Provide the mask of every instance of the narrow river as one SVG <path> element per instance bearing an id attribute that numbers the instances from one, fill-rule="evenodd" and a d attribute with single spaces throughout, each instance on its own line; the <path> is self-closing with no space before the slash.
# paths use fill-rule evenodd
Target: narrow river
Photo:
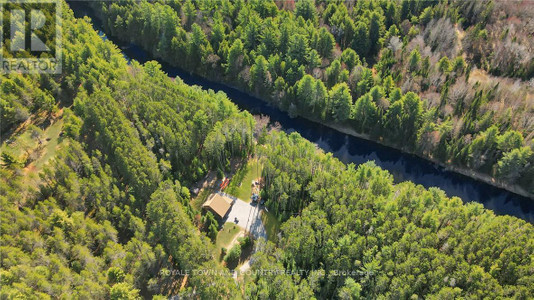
<path id="1" fill-rule="evenodd" d="M 86 15 L 92 18 L 94 28 L 99 31 L 103 38 L 111 40 L 121 48 L 124 56 L 128 59 L 134 59 L 142 63 L 151 60 L 156 60 L 162 65 L 162 69 L 171 77 L 180 77 L 187 85 L 198 85 L 205 89 L 225 92 L 232 101 L 241 109 L 246 110 L 255 115 L 265 115 L 270 117 L 271 122 L 278 122 L 287 133 L 295 131 L 305 138 L 315 143 L 326 152 L 332 152 L 334 156 L 346 163 L 360 164 L 367 161 L 372 160 L 379 166 L 393 174 L 396 182 L 409 181 L 428 187 L 437 187 L 445 191 L 448 196 L 457 196 L 466 202 L 475 201 L 483 204 L 485 208 L 493 210 L 498 215 L 512 215 L 534 224 L 534 200 L 507 191 L 463 175 L 447 170 L 429 161 L 393 148 L 387 147 L 374 142 L 344 134 L 323 125 L 301 118 L 290 118 L 288 114 L 274 107 L 259 99 L 226 85 L 210 81 L 170 65 L 160 60 L 154 58 L 148 53 L 136 45 L 126 45 L 114 38 L 105 36 L 101 24 L 85 4 L 78 2 L 68 2 L 78 19 Z"/>

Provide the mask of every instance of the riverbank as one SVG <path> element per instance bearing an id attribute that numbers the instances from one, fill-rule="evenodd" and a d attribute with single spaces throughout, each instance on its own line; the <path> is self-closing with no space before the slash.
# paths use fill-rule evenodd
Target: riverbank
<path id="1" fill-rule="evenodd" d="M 403 153 L 415 156 L 419 158 L 430 162 L 443 168 L 447 171 L 463 175 L 472 179 L 483 182 L 487 184 L 527 198 L 534 200 L 534 193 L 530 193 L 520 186 L 516 184 L 512 185 L 501 180 L 497 179 L 486 173 L 478 172 L 468 168 L 446 163 L 430 157 L 409 150 L 404 148 L 400 148 L 386 141 L 371 138 L 369 134 L 363 134 L 358 132 L 352 128 L 344 125 L 331 122 L 327 122 L 311 117 L 297 114 L 297 116 L 307 120 L 330 128 L 344 134 L 376 143 L 386 147 L 394 149 Z M 272 105 L 287 114 L 288 112 L 274 104 L 269 99 L 265 99 L 262 95 L 254 94 L 248 91 L 241 86 L 227 82 L 219 76 L 215 75 L 207 77 L 193 72 L 194 76 L 195 75 L 231 88 L 247 95 L 258 99 L 270 105 Z"/>
<path id="2" fill-rule="evenodd" d="M 369 141 L 401 152 L 405 154 L 412 155 L 441 167 L 446 171 L 459 174 L 470 178 L 474 180 L 482 182 L 497 188 L 502 189 L 534 201 L 534 194 L 530 193 L 520 186 L 516 184 L 512 185 L 497 179 L 485 173 L 475 171 L 471 169 L 446 163 L 430 157 L 422 155 L 404 148 L 400 148 L 393 144 L 383 140 L 372 139 L 369 134 L 363 134 L 358 132 L 352 128 L 344 125 L 331 122 L 327 122 L 311 117 L 297 114 L 297 116 L 311 122 L 325 126 L 338 132 L 354 137 Z M 216 74 L 209 76 L 205 76 L 192 71 L 188 73 L 230 88 L 262 101 L 267 104 L 272 106 L 289 115 L 290 114 L 268 99 L 261 95 L 255 94 L 248 91 L 240 85 L 238 85 L 228 82 Z"/>
<path id="3" fill-rule="evenodd" d="M 470 178 L 507 191 L 529 199 L 534 201 L 534 194 L 530 193 L 520 186 L 516 184 L 512 185 L 497 179 L 485 173 L 475 171 L 471 169 L 450 164 L 445 163 L 433 158 L 402 148 L 396 146 L 383 140 L 372 139 L 370 135 L 360 133 L 350 127 L 335 123 L 322 121 L 312 117 L 297 114 L 297 116 L 314 123 L 322 125 L 341 133 L 354 137 L 369 141 L 401 152 L 405 154 L 412 155 L 441 167 L 446 171 L 459 174 Z M 251 93 L 241 86 L 228 82 L 215 74 L 211 76 L 205 76 L 192 71 L 188 73 L 230 88 L 238 91 L 274 107 L 275 107 L 286 114 L 290 114 L 268 99 L 261 95 Z"/>
<path id="4" fill-rule="evenodd" d="M 324 122 L 301 116 L 313 122 L 316 122 L 340 132 L 349 135 L 377 143 L 384 146 L 392 148 L 407 154 L 414 155 L 422 159 L 424 159 L 442 167 L 449 171 L 457 173 L 485 183 L 534 200 L 534 194 L 528 192 L 520 186 L 516 185 L 510 185 L 499 180 L 487 174 L 475 171 L 471 169 L 459 167 L 451 164 L 447 164 L 438 160 L 410 151 L 406 151 L 406 149 L 401 149 L 383 141 L 372 139 L 369 135 L 360 133 L 349 127 L 342 126 L 342 125 L 329 122 Z"/>
<path id="5" fill-rule="evenodd" d="M 308 120 L 308 121 L 322 125 L 344 134 L 379 144 L 385 147 L 391 148 L 406 154 L 415 156 L 419 158 L 430 162 L 443 168 L 447 171 L 463 175 L 472 179 L 483 182 L 487 184 L 527 198 L 534 200 L 534 193 L 530 193 L 520 186 L 516 184 L 511 185 L 507 183 L 495 178 L 488 174 L 475 171 L 471 169 L 446 163 L 430 157 L 408 150 L 404 148 L 400 148 L 386 141 L 371 138 L 369 134 L 363 134 L 358 132 L 352 128 L 344 125 L 331 122 L 327 122 L 311 117 L 297 114 L 298 117 Z M 229 83 L 217 76 L 205 77 L 199 74 L 193 73 L 197 76 L 216 82 L 236 90 L 247 95 L 258 99 L 281 110 L 288 115 L 288 112 L 279 107 L 261 95 L 251 93 L 240 86 L 230 83 Z"/>
<path id="6" fill-rule="evenodd" d="M 380 141 L 376 141 L 367 135 L 359 133 L 349 127 L 342 124 L 326 124 L 321 120 L 317 120 L 300 116 L 296 118 L 290 117 L 288 113 L 271 101 L 265 99 L 267 95 L 260 95 L 247 92 L 247 88 L 235 83 L 226 83 L 224 79 L 213 72 L 209 74 L 200 75 L 171 65 L 162 57 L 157 58 L 139 46 L 119 41 L 116 37 L 106 36 L 106 38 L 119 45 L 125 57 L 144 63 L 151 60 L 156 60 L 162 65 L 162 70 L 172 77 L 180 77 L 184 83 L 191 85 L 197 85 L 204 89 L 210 89 L 216 92 L 223 91 L 241 110 L 245 110 L 253 114 L 269 116 L 271 122 L 277 123 L 290 132 L 295 131 L 305 138 L 316 144 L 326 152 L 331 152 L 337 158 L 347 163 L 361 164 L 372 159 L 378 165 L 392 174 L 398 182 L 411 181 L 427 188 L 436 187 L 444 191 L 449 197 L 456 196 L 467 202 L 473 201 L 483 204 L 485 208 L 492 210 L 499 215 L 511 215 L 525 220 L 534 224 L 534 203 L 532 195 L 520 190 L 511 190 L 509 186 L 500 184 L 489 176 L 483 178 L 483 174 L 473 174 L 468 170 L 462 170 L 404 150 Z M 92 24 L 99 32 L 104 32 L 101 23 L 97 22 Z M 78 17 L 90 14 L 84 9 L 77 11 Z"/>

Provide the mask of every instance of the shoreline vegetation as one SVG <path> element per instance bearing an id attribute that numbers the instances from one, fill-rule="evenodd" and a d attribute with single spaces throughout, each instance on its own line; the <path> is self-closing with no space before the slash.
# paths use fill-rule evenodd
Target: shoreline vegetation
<path id="1" fill-rule="evenodd" d="M 398 147 L 395 145 L 384 140 L 374 139 L 368 134 L 360 133 L 354 129 L 342 124 L 337 124 L 333 122 L 327 122 L 308 116 L 298 114 L 294 117 L 300 117 L 312 122 L 328 127 L 344 134 L 370 141 L 395 150 L 408 154 L 413 155 L 437 165 L 448 171 L 456 173 L 485 183 L 507 191 L 530 199 L 534 201 L 534 193 L 530 193 L 520 186 L 516 184 L 511 185 L 488 174 L 471 169 L 443 162 L 438 160 L 407 149 Z M 279 109 L 289 116 L 288 112 L 260 95 L 252 93 L 246 89 L 228 82 L 223 78 L 217 74 L 213 76 L 206 76 L 197 72 L 186 70 L 178 66 L 171 64 L 163 58 L 155 58 L 151 57 L 155 60 L 162 60 L 174 67 L 204 79 L 234 89 L 251 97 L 257 98 L 261 101 Z"/>
<path id="2" fill-rule="evenodd" d="M 315 123 L 328 127 L 344 134 L 370 141 L 386 147 L 394 149 L 407 154 L 413 155 L 437 165 L 448 171 L 456 173 L 485 183 L 507 191 L 530 199 L 534 201 L 534 193 L 530 193 L 517 184 L 511 185 L 483 172 L 478 172 L 472 169 L 467 168 L 445 163 L 438 160 L 407 149 L 398 147 L 384 140 L 374 139 L 368 134 L 360 133 L 354 129 L 342 124 L 337 124 L 333 122 L 327 122 L 311 117 L 299 114 L 294 117 L 300 117 Z M 258 99 L 281 110 L 284 113 L 289 114 L 288 112 L 260 95 L 253 93 L 237 85 L 227 82 L 219 76 L 205 76 L 196 72 L 185 70 L 178 66 L 172 65 L 172 67 L 178 68 L 185 72 L 188 72 L 203 79 L 211 81 L 215 83 L 224 85 L 247 95 Z M 164 58 L 156 58 L 159 60 L 163 60 L 168 63 Z M 474 201 L 472 199 L 461 199 L 466 200 Z"/>
<path id="3" fill-rule="evenodd" d="M 360 133 L 354 129 L 342 124 L 337 124 L 333 122 L 327 122 L 308 116 L 299 114 L 294 117 L 300 117 L 312 122 L 328 127 L 344 134 L 370 141 L 395 150 L 408 154 L 413 155 L 437 165 L 448 171 L 456 173 L 485 183 L 507 191 L 530 199 L 534 201 L 534 193 L 530 193 L 520 186 L 516 184 L 511 185 L 496 178 L 488 174 L 467 168 L 445 163 L 438 160 L 407 149 L 398 147 L 384 140 L 374 139 L 368 134 Z M 205 76 L 197 72 L 185 70 L 180 67 L 175 65 L 171 65 L 173 67 L 210 81 L 234 89 L 251 97 L 255 98 L 279 109 L 284 113 L 289 114 L 288 112 L 260 95 L 252 93 L 244 88 L 227 82 L 218 75 L 210 76 Z M 155 60 L 162 60 L 169 64 L 171 64 L 163 58 L 152 58 Z"/>
<path id="4" fill-rule="evenodd" d="M 482 172 L 477 172 L 471 169 L 465 168 L 450 164 L 447 164 L 438 160 L 422 155 L 418 153 L 396 147 L 384 141 L 373 139 L 366 134 L 357 133 L 354 129 L 339 124 L 325 123 L 304 117 L 309 120 L 323 125 L 348 135 L 374 142 L 387 147 L 392 148 L 405 153 L 417 156 L 419 158 L 426 160 L 446 169 L 448 171 L 460 174 L 468 177 L 508 191 L 534 200 L 534 194 L 528 192 L 518 185 L 510 185 Z"/>

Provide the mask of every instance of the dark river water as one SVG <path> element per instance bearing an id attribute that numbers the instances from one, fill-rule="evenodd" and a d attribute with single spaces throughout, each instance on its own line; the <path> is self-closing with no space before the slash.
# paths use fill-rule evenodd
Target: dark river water
<path id="1" fill-rule="evenodd" d="M 102 25 L 96 18 L 85 4 L 81 2 L 68 2 L 77 17 L 90 16 L 93 20 L 93 25 L 103 38 L 111 40 L 120 47 L 127 60 L 134 59 L 142 63 L 151 60 L 156 60 L 162 65 L 162 69 L 171 77 L 180 77 L 187 85 L 198 85 L 205 89 L 211 89 L 215 91 L 223 91 L 240 109 L 247 110 L 252 114 L 269 116 L 271 122 L 278 122 L 287 133 L 295 131 L 305 138 L 315 143 L 326 152 L 332 152 L 334 156 L 346 163 L 360 164 L 372 160 L 379 166 L 393 174 L 396 182 L 409 181 L 428 187 L 437 187 L 445 191 L 448 196 L 458 196 L 465 202 L 475 201 L 483 204 L 485 208 L 493 210 L 497 215 L 512 215 L 534 224 L 534 200 L 507 191 L 457 173 L 446 170 L 442 167 L 424 159 L 374 142 L 344 134 L 317 123 L 301 118 L 290 118 L 288 114 L 276 108 L 257 98 L 226 85 L 207 80 L 154 58 L 148 53 L 136 45 L 123 43 L 112 37 L 105 36 Z"/>

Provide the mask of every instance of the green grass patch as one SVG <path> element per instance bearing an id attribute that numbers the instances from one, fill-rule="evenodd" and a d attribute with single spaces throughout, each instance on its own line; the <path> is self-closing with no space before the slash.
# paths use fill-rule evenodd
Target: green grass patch
<path id="1" fill-rule="evenodd" d="M 250 202 L 252 193 L 252 181 L 260 177 L 261 176 L 262 168 L 261 164 L 257 160 L 249 160 L 246 165 L 239 169 L 233 177 L 228 187 L 225 192 L 238 198 L 246 202 Z"/>
<path id="2" fill-rule="evenodd" d="M 38 142 L 37 140 L 33 140 L 29 131 L 25 131 L 20 134 L 11 138 L 11 142 L 9 145 L 5 140 L 0 148 L 0 153 L 7 152 L 12 155 L 17 159 L 22 160 L 25 155 L 32 149 L 36 147 Z"/>
<path id="3" fill-rule="evenodd" d="M 32 137 L 33 129 L 28 129 L 17 135 L 11 138 L 11 143 L 4 142 L 0 148 L 0 152 L 6 152 L 18 159 L 21 164 L 27 163 L 26 167 L 31 168 L 32 172 L 37 172 L 41 171 L 46 162 L 55 156 L 61 142 L 60 135 L 63 125 L 63 120 L 58 120 L 44 130 L 36 129 L 42 132 L 36 137 Z M 41 144 L 38 143 L 40 139 Z"/>
<path id="4" fill-rule="evenodd" d="M 221 248 L 227 248 L 228 246 L 239 232 L 243 230 L 236 223 L 228 222 L 223 225 L 223 227 L 219 232 L 216 239 L 215 245 L 215 249 L 216 253 L 215 252 L 215 257 L 220 257 L 220 259 L 222 259 L 221 254 Z"/>
<path id="5" fill-rule="evenodd" d="M 34 162 L 35 167 L 38 172 L 43 168 L 44 164 L 48 162 L 51 158 L 55 156 L 59 148 L 58 146 L 61 142 L 59 136 L 61 132 L 63 125 L 63 120 L 59 120 L 53 124 L 49 127 L 47 129 L 44 133 L 44 137 L 47 141 L 46 146 L 45 144 L 43 155 Z"/>
<path id="6" fill-rule="evenodd" d="M 32 137 L 32 130 L 26 130 L 20 134 L 11 138 L 12 141 L 9 145 L 7 142 L 1 143 L 0 152 L 6 152 L 12 155 L 20 161 L 23 162 L 30 154 L 34 154 L 33 152 L 37 151 L 37 156 L 35 160 L 31 161 L 32 169 L 37 172 L 39 172 L 47 161 L 51 158 L 55 156 L 59 143 L 60 143 L 59 138 L 63 125 L 63 120 L 58 120 L 43 131 L 39 138 L 36 138 Z M 39 139 L 40 139 L 43 144 L 39 146 Z"/>
<path id="7" fill-rule="evenodd" d="M 56 155 L 59 149 L 67 144 L 60 136 L 63 126 L 63 120 L 59 119 L 43 130 L 33 128 L 33 126 L 28 127 L 19 133 L 10 137 L 10 143 L 4 141 L 0 147 L 0 153 L 7 152 L 19 162 L 14 167 L 20 169 L 23 175 L 22 183 L 26 191 L 32 193 L 37 190 L 41 181 L 39 174 L 45 167 Z M 36 131 L 40 133 L 35 137 Z"/>
<path id="8" fill-rule="evenodd" d="M 277 242 L 278 236 L 277 236 L 280 230 L 281 224 L 281 223 L 277 218 L 272 212 L 267 212 L 264 210 L 261 215 L 262 221 L 267 233 L 267 237 L 269 241 L 276 242 Z"/>

